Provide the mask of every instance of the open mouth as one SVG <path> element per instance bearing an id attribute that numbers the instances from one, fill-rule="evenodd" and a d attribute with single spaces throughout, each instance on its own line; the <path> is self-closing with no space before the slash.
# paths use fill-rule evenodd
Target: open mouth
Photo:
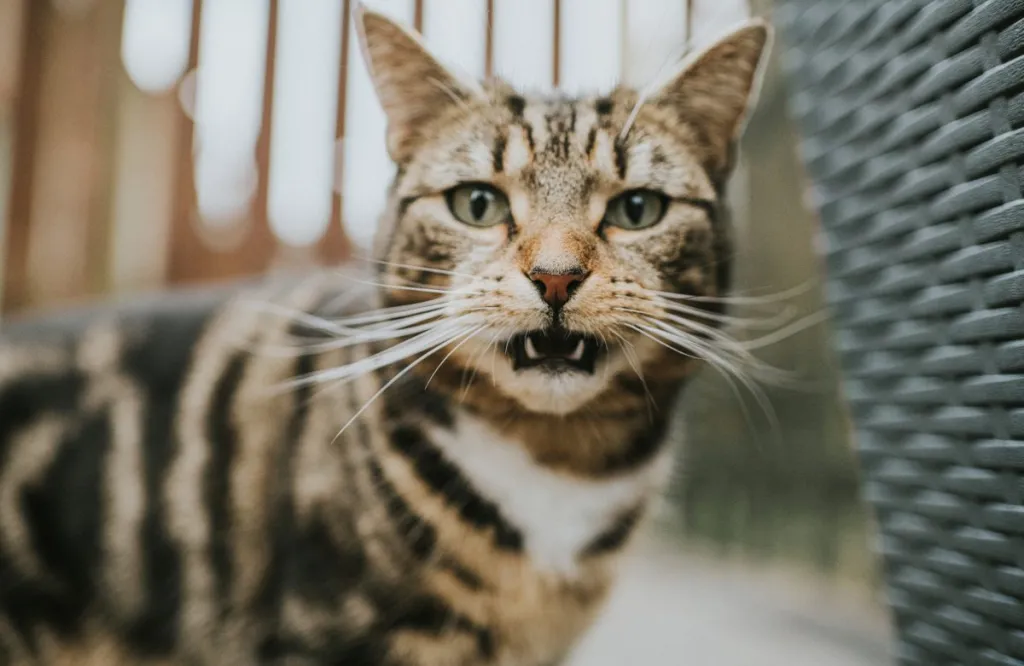
<path id="1" fill-rule="evenodd" d="M 553 372 L 572 371 L 580 371 L 592 374 L 603 346 L 597 339 L 587 335 L 570 332 L 558 327 L 541 331 L 533 331 L 515 336 L 508 346 L 508 353 L 513 362 L 513 369 L 539 368 Z"/>

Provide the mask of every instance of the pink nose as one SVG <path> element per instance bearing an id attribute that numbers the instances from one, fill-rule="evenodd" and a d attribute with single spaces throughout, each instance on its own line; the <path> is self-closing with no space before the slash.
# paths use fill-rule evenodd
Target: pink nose
<path id="1" fill-rule="evenodd" d="M 556 310 L 562 307 L 571 297 L 580 284 L 588 275 L 582 271 L 576 270 L 571 272 L 553 273 L 536 269 L 530 272 L 529 276 L 545 301 Z"/>

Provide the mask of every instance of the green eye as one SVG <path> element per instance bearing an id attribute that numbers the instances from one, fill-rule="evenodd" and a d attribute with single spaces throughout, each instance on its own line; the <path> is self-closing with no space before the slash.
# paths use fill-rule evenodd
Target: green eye
<path id="1" fill-rule="evenodd" d="M 477 183 L 469 183 L 452 188 L 446 192 L 446 198 L 449 209 L 454 216 L 463 223 L 480 227 L 488 227 L 503 223 L 508 219 L 510 214 L 509 203 L 505 195 L 496 189 L 488 185 Z"/>
<path id="2" fill-rule="evenodd" d="M 658 223 L 662 218 L 667 208 L 667 201 L 665 196 L 657 192 L 639 189 L 626 192 L 609 202 L 605 215 L 605 222 L 610 225 L 629 230 L 637 230 L 650 227 Z"/>

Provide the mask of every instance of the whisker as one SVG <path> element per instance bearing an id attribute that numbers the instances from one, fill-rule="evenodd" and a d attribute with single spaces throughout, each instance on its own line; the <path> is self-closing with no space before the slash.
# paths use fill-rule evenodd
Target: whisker
<path id="1" fill-rule="evenodd" d="M 829 312 L 825 309 L 821 309 L 797 320 L 784 327 L 753 340 L 741 342 L 746 350 L 759 349 L 779 342 L 829 320 Z"/>
<path id="2" fill-rule="evenodd" d="M 673 300 L 743 305 L 760 305 L 784 301 L 807 293 L 819 284 L 818 279 L 812 278 L 800 284 L 788 289 L 760 296 L 752 295 L 748 292 L 725 296 L 701 296 L 662 291 L 644 288 L 645 292 Z"/>
<path id="3" fill-rule="evenodd" d="M 620 342 L 623 355 L 641 383 L 646 395 L 646 401 L 648 408 L 649 418 L 653 419 L 657 406 L 653 396 L 650 391 L 642 371 L 639 359 L 636 355 L 635 345 L 627 339 L 621 334 L 616 331 L 612 330 L 611 334 L 615 336 Z"/>
<path id="4" fill-rule="evenodd" d="M 710 312 L 702 308 L 659 299 L 655 299 L 658 306 L 668 312 L 677 313 L 705 319 L 720 323 L 725 326 L 741 329 L 765 329 L 774 328 L 791 320 L 797 310 L 796 306 L 786 305 L 779 313 L 766 317 L 744 317 Z"/>
<path id="5" fill-rule="evenodd" d="M 451 349 L 442 359 L 438 365 L 433 371 L 424 386 L 428 387 L 434 377 L 448 359 L 464 344 L 475 337 L 475 335 L 486 328 L 486 325 L 481 325 L 475 329 L 466 337 Z"/>
<path id="6" fill-rule="evenodd" d="M 477 276 L 471 274 L 436 268 L 398 262 L 394 262 L 366 257 L 359 259 L 367 262 L 397 268 L 402 268 L 421 271 L 434 274 L 450 276 L 463 277 L 477 280 Z"/>
<path id="7" fill-rule="evenodd" d="M 738 380 L 756 401 L 769 422 L 772 432 L 779 433 L 780 426 L 777 415 L 767 396 L 761 388 L 737 366 L 706 345 L 695 345 L 700 355 L 696 356 L 691 352 L 678 347 L 679 341 L 672 341 L 677 344 L 669 344 L 659 339 L 660 331 L 640 325 L 636 330 L 650 339 L 676 352 L 692 358 L 697 358 L 705 361 L 723 375 L 741 407 L 748 422 L 748 426 L 753 426 L 743 400 L 733 380 Z"/>
<path id="8" fill-rule="evenodd" d="M 360 330 L 354 329 L 343 337 L 334 340 L 313 342 L 301 345 L 262 345 L 254 350 L 263 355 L 282 358 L 305 355 L 325 353 L 359 344 L 374 342 L 381 342 L 411 336 L 429 331 L 437 328 L 439 322 L 430 322 L 422 324 L 395 329 L 377 330 Z"/>
<path id="9" fill-rule="evenodd" d="M 282 384 L 282 389 L 293 389 L 303 386 L 324 382 L 345 380 L 368 373 L 396 362 L 422 351 L 440 340 L 451 340 L 452 336 L 460 334 L 467 330 L 465 322 L 458 319 L 420 334 L 409 340 L 403 341 L 387 349 L 349 364 L 335 368 L 314 372 L 294 378 Z"/>
<path id="10" fill-rule="evenodd" d="M 360 284 L 373 287 L 392 290 L 408 291 L 421 293 L 448 294 L 459 292 L 462 289 L 464 294 L 472 292 L 465 292 L 463 287 L 457 287 L 449 288 L 406 285 L 407 286 L 384 283 L 350 276 L 345 276 L 347 280 Z"/>
<path id="11" fill-rule="evenodd" d="M 713 339 L 717 346 L 712 346 L 709 341 L 671 327 L 656 319 L 648 318 L 652 332 L 674 342 L 696 350 L 703 354 L 721 356 L 727 354 L 722 358 L 744 363 L 751 371 L 755 371 L 762 381 L 766 381 L 784 387 L 794 380 L 792 374 L 769 365 L 749 352 L 738 342 L 723 334 Z"/>
<path id="12" fill-rule="evenodd" d="M 332 442 L 337 440 L 347 429 L 350 425 L 364 413 L 367 408 L 389 388 L 411 370 L 424 360 L 449 344 L 461 337 L 471 333 L 473 329 L 468 330 L 463 329 L 462 332 L 451 338 L 445 340 L 420 356 L 411 363 L 402 369 L 393 377 L 389 380 L 367 400 L 364 404 L 342 427 L 337 434 Z"/>

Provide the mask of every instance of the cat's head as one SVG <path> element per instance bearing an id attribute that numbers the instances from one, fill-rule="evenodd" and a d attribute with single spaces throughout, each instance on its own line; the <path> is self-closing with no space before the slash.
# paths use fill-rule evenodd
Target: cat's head
<path id="1" fill-rule="evenodd" d="M 717 316 L 712 298 L 727 289 L 730 247 L 723 211 L 724 186 L 732 168 L 734 147 L 754 95 L 770 29 L 762 22 L 751 22 L 686 60 L 671 79 L 645 93 L 620 87 L 603 95 L 576 98 L 528 94 L 499 81 L 469 82 L 438 63 L 416 35 L 377 13 L 360 10 L 357 15 L 363 52 L 387 119 L 387 147 L 397 169 L 375 248 L 387 300 L 393 304 L 441 298 L 445 308 L 421 346 L 466 369 L 531 411 L 564 414 L 580 409 L 624 376 L 640 373 L 680 374 L 692 358 L 714 353 Z"/>

